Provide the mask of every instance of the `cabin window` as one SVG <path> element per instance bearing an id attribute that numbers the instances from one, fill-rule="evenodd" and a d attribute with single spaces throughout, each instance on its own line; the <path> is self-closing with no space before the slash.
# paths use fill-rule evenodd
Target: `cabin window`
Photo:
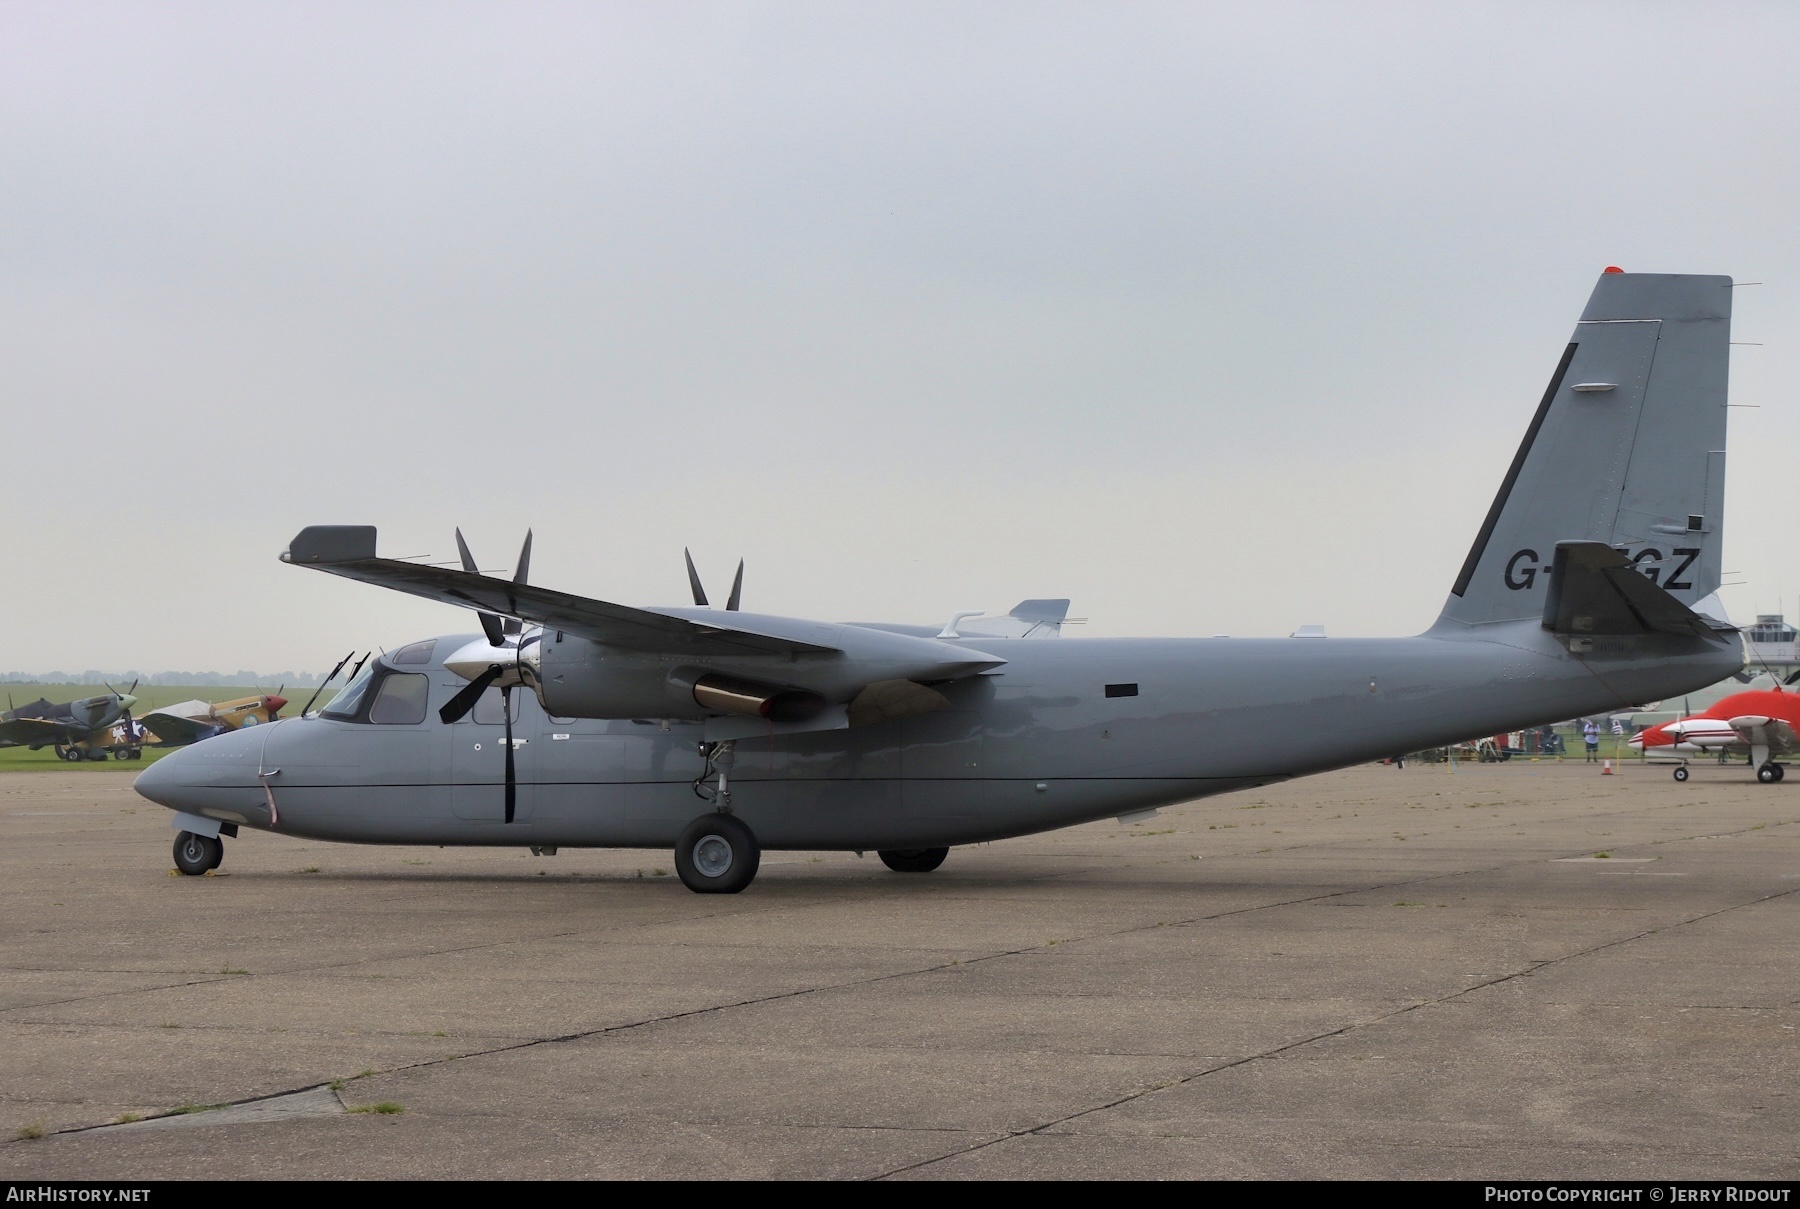
<path id="1" fill-rule="evenodd" d="M 425 719 L 429 686 L 428 676 L 418 673 L 394 673 L 383 679 L 369 715 L 369 722 L 377 724 L 416 725 Z"/>
<path id="2" fill-rule="evenodd" d="M 503 691 L 498 688 L 489 688 L 482 695 L 471 712 L 470 719 L 477 724 L 492 725 L 502 725 L 507 720 L 503 711 Z M 521 703 L 519 691 L 515 691 L 511 703 L 511 720 L 515 725 L 519 720 Z"/>
<path id="3" fill-rule="evenodd" d="M 1134 697 L 1138 695 L 1139 691 L 1138 683 L 1116 683 L 1105 685 L 1105 694 L 1106 698 Z"/>
<path id="4" fill-rule="evenodd" d="M 399 666 L 420 666 L 430 664 L 436 643 L 436 639 L 430 639 L 405 646 L 387 658 L 389 663 Z"/>

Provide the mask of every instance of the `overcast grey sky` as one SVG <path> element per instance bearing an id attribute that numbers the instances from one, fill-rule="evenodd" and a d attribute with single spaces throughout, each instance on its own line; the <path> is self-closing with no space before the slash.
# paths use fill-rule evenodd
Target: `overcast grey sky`
<path id="1" fill-rule="evenodd" d="M 384 553 L 449 556 L 460 523 L 486 566 L 504 570 L 534 526 L 534 581 L 630 604 L 683 603 L 682 545 L 721 593 L 742 554 L 748 608 L 843 619 L 937 621 L 956 609 L 1068 594 L 1091 634 L 1279 634 L 1313 621 L 1340 635 L 1414 633 L 1434 618 L 1599 269 L 1721 273 L 1768 284 L 1738 291 L 1733 372 L 1732 429 L 1726 555 L 1732 615 L 1795 607 L 1793 431 L 1800 290 L 1800 6 L 1781 4 L 628 3 L 89 4 L 0 1 L 0 384 L 9 577 L 0 598 L 0 669 L 326 667 L 344 650 L 473 626 L 466 613 L 279 565 L 274 556 L 305 523 L 375 523 Z"/>

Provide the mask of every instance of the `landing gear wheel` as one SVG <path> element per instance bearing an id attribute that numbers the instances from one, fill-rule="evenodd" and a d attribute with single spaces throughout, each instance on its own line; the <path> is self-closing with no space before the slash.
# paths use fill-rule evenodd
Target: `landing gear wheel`
<path id="1" fill-rule="evenodd" d="M 53 749 L 57 758 L 64 761 L 71 761 L 76 758 L 75 750 L 58 745 Z"/>
<path id="2" fill-rule="evenodd" d="M 1783 781 L 1785 774 L 1785 770 L 1783 765 L 1771 762 L 1771 766 L 1774 770 L 1775 775 L 1774 778 L 1776 782 Z"/>
<path id="3" fill-rule="evenodd" d="M 947 857 L 949 850 L 947 846 L 934 848 L 895 850 L 878 850 L 878 856 L 889 869 L 897 872 L 918 873 L 930 872 L 938 868 Z"/>
<path id="4" fill-rule="evenodd" d="M 1673 771 L 1673 778 L 1678 782 L 1686 782 L 1689 778 L 1689 769 L 1684 765 L 1676 767 Z"/>
<path id="5" fill-rule="evenodd" d="M 121 746 L 116 746 L 111 749 L 112 758 L 116 761 L 124 762 L 130 758 L 130 752 L 128 748 Z"/>
<path id="6" fill-rule="evenodd" d="M 675 847 L 676 870 L 683 884 L 696 893 L 736 893 L 748 886 L 756 874 L 760 861 L 760 849 L 749 828 L 733 816 L 715 813 L 698 817 L 684 830 Z"/>
<path id="7" fill-rule="evenodd" d="M 223 860 L 223 844 L 217 837 L 208 837 L 184 831 L 177 835 L 173 848 L 174 859 L 177 867 L 183 875 L 200 876 L 217 867 Z"/>
<path id="8" fill-rule="evenodd" d="M 1763 764 L 1757 770 L 1757 778 L 1760 783 L 1767 784 L 1776 783 L 1782 779 L 1783 774 L 1781 766 L 1771 761 Z"/>

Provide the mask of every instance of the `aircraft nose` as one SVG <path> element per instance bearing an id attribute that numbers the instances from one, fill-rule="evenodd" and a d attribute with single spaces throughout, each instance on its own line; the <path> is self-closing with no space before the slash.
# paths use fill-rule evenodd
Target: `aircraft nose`
<path id="1" fill-rule="evenodd" d="M 132 786 L 140 795 L 167 808 L 198 813 L 202 805 L 215 804 L 222 792 L 235 800 L 248 788 L 260 798 L 260 783 L 257 779 L 267 727 L 254 727 L 221 735 L 172 751 L 139 773 Z"/>
<path id="2" fill-rule="evenodd" d="M 265 698 L 265 704 L 267 708 L 272 714 L 277 712 L 288 704 L 288 700 L 282 696 L 276 695 L 270 695 Z"/>
<path id="3" fill-rule="evenodd" d="M 184 749 L 168 754 L 146 768 L 134 779 L 133 788 L 140 795 L 159 805 L 178 810 L 183 808 L 181 789 L 185 786 L 181 757 L 189 753 Z"/>

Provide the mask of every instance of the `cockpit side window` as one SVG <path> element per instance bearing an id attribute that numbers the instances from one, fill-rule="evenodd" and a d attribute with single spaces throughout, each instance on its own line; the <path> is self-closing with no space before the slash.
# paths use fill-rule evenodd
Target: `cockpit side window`
<path id="1" fill-rule="evenodd" d="M 405 646 L 388 657 L 388 662 L 397 666 L 420 666 L 430 664 L 437 639 L 429 639 Z"/>
<path id="2" fill-rule="evenodd" d="M 319 710 L 320 716 L 348 720 L 355 717 L 379 666 L 374 660 L 369 660 L 351 682 L 326 705 Z"/>
<path id="3" fill-rule="evenodd" d="M 411 725 L 421 723 L 425 718 L 429 687 L 428 677 L 424 674 L 394 672 L 383 679 L 369 714 L 369 721 L 374 724 Z"/>

